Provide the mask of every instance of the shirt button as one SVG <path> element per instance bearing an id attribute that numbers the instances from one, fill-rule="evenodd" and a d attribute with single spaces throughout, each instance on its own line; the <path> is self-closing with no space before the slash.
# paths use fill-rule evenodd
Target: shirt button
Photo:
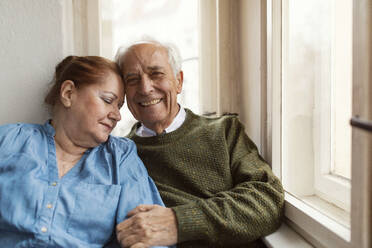
<path id="1" fill-rule="evenodd" d="M 51 209 L 53 207 L 52 204 L 48 204 L 45 206 L 49 209 Z"/>
<path id="2" fill-rule="evenodd" d="M 55 186 L 57 185 L 57 182 L 51 182 L 53 183 L 50 185 Z"/>
<path id="3" fill-rule="evenodd" d="M 41 230 L 44 234 L 45 233 L 47 232 L 47 228 L 46 227 L 42 227 Z"/>

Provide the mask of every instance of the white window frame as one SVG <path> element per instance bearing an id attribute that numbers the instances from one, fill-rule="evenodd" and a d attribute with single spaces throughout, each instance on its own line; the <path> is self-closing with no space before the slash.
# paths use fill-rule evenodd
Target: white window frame
<path id="1" fill-rule="evenodd" d="M 332 28 L 334 31 L 332 39 L 332 59 L 331 78 L 330 87 L 322 87 L 318 94 L 323 94 L 331 97 L 328 102 L 320 101 L 320 110 L 326 109 L 329 111 L 321 111 L 319 118 L 319 122 L 315 121 L 319 126 L 315 129 L 320 138 L 317 145 L 318 149 L 316 151 L 319 155 L 314 161 L 314 190 L 315 194 L 338 206 L 350 214 L 350 193 L 351 187 L 350 180 L 343 178 L 332 173 L 332 167 L 334 152 L 338 145 L 334 143 L 334 131 L 338 123 L 334 123 L 334 114 L 337 106 L 334 103 L 334 94 L 333 90 L 336 84 L 337 75 L 335 75 L 342 62 L 337 56 L 338 52 L 342 52 L 337 44 L 344 43 L 343 45 L 351 47 L 352 40 L 348 40 L 345 36 L 352 35 L 340 30 L 336 25 L 343 25 L 341 18 L 346 18 L 352 20 L 352 16 L 347 15 L 352 13 L 346 13 L 342 17 L 338 14 L 334 15 Z M 340 1 L 333 1 L 335 12 L 344 10 L 346 8 L 352 10 L 352 0 L 350 0 L 349 3 Z M 351 6 L 341 6 L 341 3 L 345 5 L 350 4 Z M 327 99 L 327 97 L 322 97 L 322 99 Z M 282 11 L 286 11 L 284 7 Z M 353 27 L 349 27 L 351 31 Z M 328 126 L 328 130 L 324 129 Z M 287 0 L 283 2 L 289 2 Z"/>
<path id="2" fill-rule="evenodd" d="M 239 76 L 237 69 L 239 67 L 235 62 L 239 60 L 238 47 L 238 40 L 237 36 L 238 30 L 238 11 L 239 1 L 203 0 L 199 0 L 200 26 L 200 31 L 199 35 L 200 39 L 200 81 L 200 85 L 201 113 L 207 115 L 220 115 L 228 112 L 236 114 L 239 110 Z"/>
<path id="3" fill-rule="evenodd" d="M 289 193 L 285 191 L 285 223 L 307 240 L 312 245 L 316 247 L 370 247 L 371 241 L 368 232 L 371 228 L 372 224 L 367 225 L 365 219 L 368 215 L 368 207 L 371 201 L 362 198 L 368 196 L 368 189 L 372 184 L 366 184 L 366 176 L 362 176 L 364 172 L 368 172 L 366 162 L 363 166 L 353 166 L 353 177 L 358 180 L 352 180 L 351 189 L 352 196 L 351 219 L 351 227 L 347 228 L 321 212 L 303 202 Z M 274 0 L 267 0 L 268 12 L 268 58 L 267 62 L 268 68 L 268 99 L 268 118 L 270 121 L 267 132 L 270 133 L 268 144 L 272 155 L 272 164 L 274 173 L 282 179 L 282 127 L 281 110 L 282 88 L 282 11 L 287 0 L 280 1 Z M 364 34 L 372 24 L 371 19 L 372 13 L 368 11 L 368 1 L 357 0 L 353 2 L 353 42 L 354 46 L 353 65 L 353 77 L 354 85 L 364 83 L 371 79 L 369 74 L 356 66 L 356 59 L 363 56 L 362 62 L 367 63 L 368 59 L 371 55 L 371 46 L 368 42 L 368 38 Z M 280 228 L 278 232 L 264 239 L 267 244 L 271 247 L 280 247 L 274 242 L 277 237 L 287 236 Z M 371 148 L 367 146 L 362 148 L 353 146 L 353 164 L 362 160 L 358 156 L 364 153 L 360 151 Z M 355 136 L 353 136 L 353 145 L 357 142 Z M 297 247 L 307 247 L 303 244 Z M 354 101 L 353 105 L 355 105 L 355 93 L 354 96 Z M 334 180 L 334 178 L 325 178 L 327 179 Z"/>
<path id="4" fill-rule="evenodd" d="M 103 56 L 102 51 L 101 29 L 100 6 L 101 0 L 65 0 L 60 2 L 63 6 L 63 16 L 64 48 L 68 54 L 71 54 L 79 56 Z"/>
<path id="5" fill-rule="evenodd" d="M 328 211 L 331 212 L 338 211 L 330 204 L 334 204 L 344 210 L 345 214 L 340 211 L 341 221 L 344 225 L 349 225 L 348 217 L 350 210 L 350 181 L 339 177 L 331 173 L 331 163 L 333 163 L 334 138 L 331 126 L 333 123 L 332 108 L 333 108 L 331 90 L 334 84 L 334 71 L 338 64 L 334 62 L 335 53 L 331 58 L 332 67 L 328 72 L 324 73 L 321 72 L 319 84 L 314 87 L 313 96 L 315 100 L 314 109 L 314 113 L 308 113 L 308 118 L 312 118 L 312 127 L 303 127 L 305 132 L 309 134 L 313 133 L 313 137 L 308 137 L 309 141 L 313 141 L 314 144 L 307 143 L 308 147 L 302 148 L 303 140 L 298 140 L 299 144 L 297 146 L 300 150 L 294 150 L 293 153 L 299 153 L 303 156 L 295 160 L 300 159 L 302 165 L 301 170 L 305 173 L 297 173 L 293 167 L 293 164 L 289 164 L 286 157 L 283 157 L 282 162 L 288 166 L 284 168 L 286 172 L 283 175 L 283 184 L 288 185 L 288 191 L 296 194 L 306 196 L 302 198 L 312 204 L 319 202 L 323 199 L 327 199 L 321 203 L 327 208 L 331 207 L 335 211 Z M 289 0 L 282 0 L 282 28 L 283 35 L 281 39 L 283 52 L 287 50 L 289 42 L 288 37 L 289 24 L 287 19 L 289 18 Z M 282 78 L 283 82 L 287 82 L 287 59 L 284 52 L 282 58 Z M 338 20 L 333 20 L 332 30 L 336 30 L 332 38 L 344 38 L 342 34 L 335 28 Z M 331 3 L 332 7 L 345 8 L 339 4 L 352 4 L 351 0 L 344 2 L 339 1 Z M 347 46 L 348 44 L 351 50 L 351 41 L 339 39 Z M 334 49 L 335 42 L 332 39 L 332 49 Z M 289 110 L 283 110 L 285 116 Z M 332 75 L 329 81 L 327 77 Z M 285 138 L 288 134 L 283 133 Z M 351 21 L 351 14 L 348 19 Z M 284 138 L 282 142 L 287 142 Z M 350 11 L 353 9 L 349 6 Z M 333 18 L 339 17 L 334 15 Z M 288 92 L 286 88 L 284 92 Z M 353 34 L 349 33 L 350 37 Z M 286 147 L 286 144 L 281 144 Z"/>
<path id="6" fill-rule="evenodd" d="M 247 133 L 257 146 L 259 150 L 266 158 L 270 156 L 265 149 L 266 135 L 261 127 L 267 123 L 266 116 L 261 110 L 266 107 L 266 97 L 261 99 L 261 94 L 266 94 L 266 57 L 261 55 L 266 53 L 266 5 L 266 1 L 256 0 L 243 1 L 217 0 L 200 0 L 200 7 L 200 50 L 200 93 L 201 113 L 208 115 L 221 115 L 225 113 L 238 113 Z"/>

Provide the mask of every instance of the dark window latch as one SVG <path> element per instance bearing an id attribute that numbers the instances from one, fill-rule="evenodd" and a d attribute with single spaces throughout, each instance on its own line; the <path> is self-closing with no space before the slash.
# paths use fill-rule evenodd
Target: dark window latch
<path id="1" fill-rule="evenodd" d="M 355 116 L 351 118 L 350 122 L 351 126 L 359 128 L 367 131 L 372 132 L 372 121 L 365 120 L 361 120 L 358 116 Z"/>

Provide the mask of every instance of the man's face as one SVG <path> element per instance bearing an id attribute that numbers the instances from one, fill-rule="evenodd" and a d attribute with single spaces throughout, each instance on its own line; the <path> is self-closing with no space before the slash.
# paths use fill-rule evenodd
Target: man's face
<path id="1" fill-rule="evenodd" d="M 169 63 L 167 51 L 162 47 L 155 44 L 147 43 L 132 46 L 123 57 L 122 64 L 126 95 L 128 107 L 136 119 L 141 122 L 147 127 L 159 133 L 169 126 L 179 111 L 179 107 L 177 103 L 177 94 L 181 93 L 183 79 L 182 70 L 176 77 Z"/>

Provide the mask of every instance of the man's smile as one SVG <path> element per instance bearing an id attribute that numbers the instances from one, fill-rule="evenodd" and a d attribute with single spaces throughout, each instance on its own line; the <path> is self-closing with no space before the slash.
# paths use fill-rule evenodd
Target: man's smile
<path id="1" fill-rule="evenodd" d="M 157 104 L 158 103 L 163 99 L 161 98 L 157 98 L 159 99 L 155 99 L 150 101 L 145 101 L 139 102 L 140 105 L 144 107 Z"/>

